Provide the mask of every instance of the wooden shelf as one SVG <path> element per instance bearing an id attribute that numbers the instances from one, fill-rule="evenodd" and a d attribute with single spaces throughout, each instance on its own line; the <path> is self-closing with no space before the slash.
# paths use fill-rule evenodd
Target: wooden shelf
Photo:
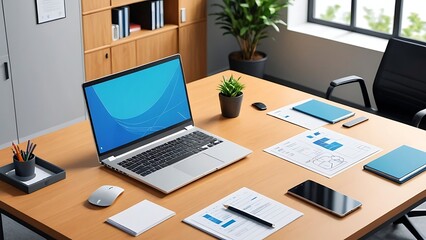
<path id="1" fill-rule="evenodd" d="M 130 36 L 120 39 L 111 43 L 111 46 L 115 46 L 121 44 L 131 41 L 134 41 L 141 38 L 147 37 L 158 34 L 161 34 L 165 32 L 178 29 L 178 26 L 176 25 L 170 25 L 168 24 L 161 28 L 153 30 L 150 30 L 142 29 L 138 31 L 134 32 L 131 33 Z"/>
<path id="2" fill-rule="evenodd" d="M 164 19 L 165 25 L 161 28 L 153 30 L 148 30 L 142 29 L 116 41 L 112 41 L 112 20 L 111 10 L 120 6 L 139 7 L 138 3 L 150 0 L 82 0 L 83 35 L 84 45 L 86 82 L 109 74 L 127 69 L 177 53 L 181 54 L 185 71 L 185 75 L 188 82 L 201 78 L 206 76 L 206 53 L 207 49 L 206 42 L 206 27 L 207 19 L 206 8 L 207 0 L 164 0 Z M 181 13 L 181 9 L 186 9 L 186 22 L 180 23 Z"/>

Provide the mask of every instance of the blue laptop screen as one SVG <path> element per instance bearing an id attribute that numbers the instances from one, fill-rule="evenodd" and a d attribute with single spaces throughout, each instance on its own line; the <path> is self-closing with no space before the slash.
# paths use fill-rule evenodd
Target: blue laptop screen
<path id="1" fill-rule="evenodd" d="M 134 71 L 126 72 L 111 79 L 90 85 L 84 87 L 87 104 L 97 145 L 98 151 L 101 154 L 132 142 L 154 133 L 168 128 L 191 118 L 190 110 L 179 57 L 171 60 L 163 62 Z"/>

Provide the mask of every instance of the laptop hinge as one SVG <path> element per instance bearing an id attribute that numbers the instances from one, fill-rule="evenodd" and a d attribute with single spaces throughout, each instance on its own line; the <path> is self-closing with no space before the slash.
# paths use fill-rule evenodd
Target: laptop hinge
<path id="1" fill-rule="evenodd" d="M 186 126 L 185 129 L 188 130 L 193 129 L 195 127 L 192 125 L 188 125 L 190 126 Z"/>
<path id="2" fill-rule="evenodd" d="M 109 162 L 116 160 L 116 157 L 115 156 L 111 156 L 106 159 L 106 160 L 111 161 Z"/>

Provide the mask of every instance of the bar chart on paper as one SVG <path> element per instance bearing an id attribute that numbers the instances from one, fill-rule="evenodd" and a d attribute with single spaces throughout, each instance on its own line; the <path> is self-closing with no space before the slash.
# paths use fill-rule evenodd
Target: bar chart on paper
<path id="1" fill-rule="evenodd" d="M 349 137 L 324 128 L 319 128 L 319 129 L 307 131 L 286 140 L 264 150 L 267 152 L 320 174 L 330 178 L 338 174 L 352 165 L 373 154 L 381 150 L 380 148 L 372 145 Z"/>
<path id="2" fill-rule="evenodd" d="M 326 137 L 323 137 L 313 142 L 314 144 L 329 150 L 332 151 L 334 151 L 338 149 L 344 145 L 340 143 L 335 141 L 328 142 L 330 141 L 330 139 Z M 322 133 L 319 133 L 321 132 L 315 131 L 313 135 L 318 136 Z M 311 135 L 307 135 L 307 138 L 312 139 L 315 137 Z"/>

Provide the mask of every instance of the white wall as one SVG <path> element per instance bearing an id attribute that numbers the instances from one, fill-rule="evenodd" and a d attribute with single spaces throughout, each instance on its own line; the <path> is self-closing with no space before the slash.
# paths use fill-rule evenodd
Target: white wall
<path id="1" fill-rule="evenodd" d="M 275 42 L 271 39 L 265 39 L 258 48 L 268 54 L 268 60 L 266 66 L 266 74 L 277 78 L 286 80 L 325 93 L 330 81 L 337 78 L 349 75 L 357 75 L 363 77 L 367 83 L 367 87 L 371 90 L 372 83 L 382 55 L 382 51 L 373 50 L 353 45 L 289 30 L 282 26 L 279 34 L 271 30 L 271 36 L 275 38 Z M 228 68 L 227 55 L 230 51 L 239 49 L 233 37 L 223 37 L 221 29 L 213 23 L 213 17 L 209 15 L 208 24 L 208 73 L 214 73 Z M 335 96 L 353 101 L 362 104 L 362 98 L 360 94 L 358 85 L 339 88 L 336 92 Z M 302 11 L 304 13 L 306 8 L 305 4 L 307 0 L 298 0 L 293 5 L 289 13 L 289 28 L 300 23 L 292 16 L 299 15 Z M 222 2 L 219 0 L 209 0 L 208 4 L 215 2 Z M 208 11 L 212 13 L 212 8 L 208 5 Z M 283 15 L 287 21 L 286 10 Z M 302 15 L 303 21 L 307 18 Z"/>

